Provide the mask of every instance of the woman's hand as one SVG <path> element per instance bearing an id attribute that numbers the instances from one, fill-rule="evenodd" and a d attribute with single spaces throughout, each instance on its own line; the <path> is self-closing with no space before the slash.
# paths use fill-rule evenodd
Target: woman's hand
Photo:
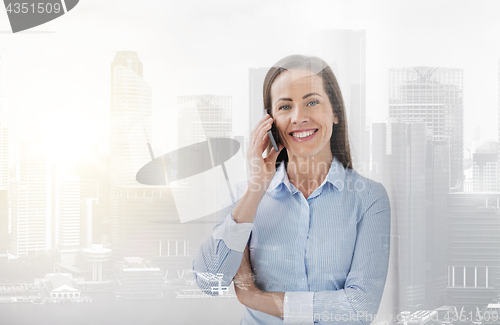
<path id="1" fill-rule="evenodd" d="M 273 316 L 278 317 L 283 319 L 284 315 L 284 298 L 285 292 L 264 292 L 256 287 L 253 277 L 248 244 L 243 253 L 242 261 L 239 269 L 233 279 L 235 291 L 238 299 L 241 303 L 249 308 L 263 312 Z"/>
<path id="2" fill-rule="evenodd" d="M 276 170 L 275 164 L 279 153 L 274 150 L 265 158 L 261 157 L 267 147 L 269 142 L 267 131 L 271 129 L 273 121 L 269 115 L 265 115 L 259 122 L 256 127 L 252 132 L 251 139 L 247 155 L 249 166 L 250 178 L 247 190 L 238 202 L 232 212 L 235 223 L 253 223 L 257 209 L 271 181 L 275 174 Z M 285 147 L 280 144 L 279 149 L 280 151 Z"/>
<path id="3" fill-rule="evenodd" d="M 248 151 L 247 152 L 247 158 L 249 163 L 250 181 L 248 190 L 259 192 L 263 194 L 267 189 L 276 171 L 275 163 L 279 153 L 283 148 L 283 144 L 279 144 L 279 152 L 272 150 L 266 158 L 263 158 L 262 155 L 268 146 L 269 142 L 269 138 L 267 131 L 271 130 L 273 119 L 268 113 L 257 123 L 257 125 L 252 132 Z"/>
<path id="4" fill-rule="evenodd" d="M 251 266 L 249 253 L 249 249 L 248 244 L 243 253 L 242 261 L 240 267 L 237 272 L 233 280 L 234 284 L 235 292 L 239 301 L 244 305 L 248 306 L 253 296 L 261 292 L 256 286 L 253 277 Z"/>

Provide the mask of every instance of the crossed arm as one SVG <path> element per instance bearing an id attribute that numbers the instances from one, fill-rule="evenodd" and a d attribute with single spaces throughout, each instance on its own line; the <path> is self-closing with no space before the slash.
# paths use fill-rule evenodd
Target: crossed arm
<path id="1" fill-rule="evenodd" d="M 369 324 L 376 316 L 384 288 L 387 273 L 389 257 L 389 250 L 387 238 L 390 234 L 390 208 L 386 192 L 384 191 L 379 192 L 380 196 L 371 201 L 357 227 L 357 239 L 350 270 L 345 282 L 344 288 L 337 290 L 330 290 L 314 292 L 294 292 L 293 297 L 287 292 L 263 292 L 256 287 L 253 278 L 248 246 L 245 248 L 240 266 L 233 280 L 238 300 L 247 307 L 284 319 L 286 324 L 311 324 L 315 323 L 324 324 Z M 308 312 L 300 314 L 299 309 L 300 304 L 305 305 Z M 292 312 L 297 318 L 289 317 Z"/>
<path id="2" fill-rule="evenodd" d="M 256 287 L 253 279 L 248 247 L 245 248 L 253 224 L 236 224 L 231 218 L 227 218 L 224 225 L 219 226 L 205 245 L 203 245 L 193 265 L 195 271 L 215 274 L 220 272 L 224 273 L 223 284 L 227 286 L 234 280 L 237 297 L 241 303 L 252 309 L 284 319 L 284 324 L 293 324 L 294 320 L 289 314 L 298 315 L 296 321 L 304 321 L 302 324 L 338 324 L 370 324 L 378 310 L 386 279 L 389 257 L 389 251 L 387 239 L 390 234 L 390 208 L 387 194 L 382 187 L 370 197 L 357 227 L 357 237 L 350 270 L 341 289 L 310 292 L 263 292 Z M 210 295 L 208 284 L 198 278 L 198 284 Z M 300 315 L 301 309 L 308 311 Z"/>
<path id="3" fill-rule="evenodd" d="M 276 317 L 283 318 L 284 316 L 283 304 L 285 293 L 283 292 L 264 292 L 257 288 L 254 282 L 249 254 L 248 244 L 243 253 L 242 261 L 239 269 L 234 278 L 233 277 L 235 291 L 239 301 L 244 305 L 252 309 L 260 311 Z"/>

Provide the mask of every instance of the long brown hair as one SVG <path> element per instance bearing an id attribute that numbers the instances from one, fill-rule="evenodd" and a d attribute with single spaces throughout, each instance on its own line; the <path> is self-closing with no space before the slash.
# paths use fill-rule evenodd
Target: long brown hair
<path id="1" fill-rule="evenodd" d="M 314 73 L 322 78 L 324 90 L 327 94 L 334 114 L 338 120 L 338 124 L 333 124 L 332 134 L 330 140 L 330 146 L 332 154 L 345 168 L 353 168 L 348 137 L 347 121 L 344 102 L 339 85 L 333 72 L 327 63 L 320 58 L 300 55 L 292 55 L 279 60 L 268 72 L 265 78 L 263 88 L 264 108 L 271 117 L 272 113 L 271 87 L 276 78 L 285 71 L 293 69 L 307 69 Z M 277 165 L 283 160 L 287 165 L 288 161 L 287 150 L 282 150 L 277 159 Z"/>

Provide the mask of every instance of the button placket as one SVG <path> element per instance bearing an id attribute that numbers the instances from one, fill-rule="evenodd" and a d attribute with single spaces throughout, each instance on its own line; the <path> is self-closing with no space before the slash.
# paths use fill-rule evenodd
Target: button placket
<path id="1" fill-rule="evenodd" d="M 297 279 L 300 279 L 298 286 L 298 290 L 303 291 L 307 291 L 308 289 L 307 273 L 305 263 L 305 255 L 306 251 L 309 221 L 309 205 L 302 193 L 298 190 L 298 198 L 300 201 L 300 208 L 297 233 L 297 239 L 296 252 L 297 260 L 296 262 L 299 267 L 297 269 Z"/>

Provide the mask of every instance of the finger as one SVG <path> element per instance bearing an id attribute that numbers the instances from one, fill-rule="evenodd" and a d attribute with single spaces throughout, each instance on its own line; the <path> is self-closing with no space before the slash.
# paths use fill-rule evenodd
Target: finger
<path id="1" fill-rule="evenodd" d="M 270 130 L 267 130 L 264 135 L 262 141 L 261 147 L 260 148 L 260 152 L 264 152 L 267 148 L 270 142 L 270 140 L 268 132 Z"/>
<path id="2" fill-rule="evenodd" d="M 267 114 L 264 118 L 259 121 L 256 126 L 252 132 L 251 137 L 251 142 L 252 144 L 256 142 L 258 134 L 259 134 L 263 127 L 267 126 L 267 124 L 271 123 L 272 126 L 272 118 Z"/>
<path id="3" fill-rule="evenodd" d="M 258 154 L 262 155 L 262 154 L 267 147 L 269 141 L 267 131 L 271 130 L 272 126 L 272 120 L 271 120 L 266 123 L 268 124 L 263 124 L 263 126 L 258 134 L 255 142 L 254 147 L 259 149 Z"/>
<path id="4" fill-rule="evenodd" d="M 256 124 L 254 128 L 251 133 L 251 136 L 258 133 L 257 132 L 257 131 L 263 122 L 270 118 L 271 118 L 269 114 L 265 114 Z"/>
<path id="5" fill-rule="evenodd" d="M 250 145 L 249 151 L 252 150 L 252 154 L 255 155 L 261 155 L 263 151 L 261 150 L 262 144 L 264 140 L 264 136 L 267 132 L 267 131 L 271 129 L 272 125 L 272 119 L 269 119 L 261 124 L 259 127 L 258 132 L 254 136 L 251 144 Z"/>
<path id="6" fill-rule="evenodd" d="M 258 125 L 255 130 L 255 134 L 254 135 L 256 139 L 257 137 L 263 128 L 267 128 L 269 126 L 267 125 L 272 125 L 273 121 L 273 120 L 270 116 L 269 118 L 265 120 Z"/>

